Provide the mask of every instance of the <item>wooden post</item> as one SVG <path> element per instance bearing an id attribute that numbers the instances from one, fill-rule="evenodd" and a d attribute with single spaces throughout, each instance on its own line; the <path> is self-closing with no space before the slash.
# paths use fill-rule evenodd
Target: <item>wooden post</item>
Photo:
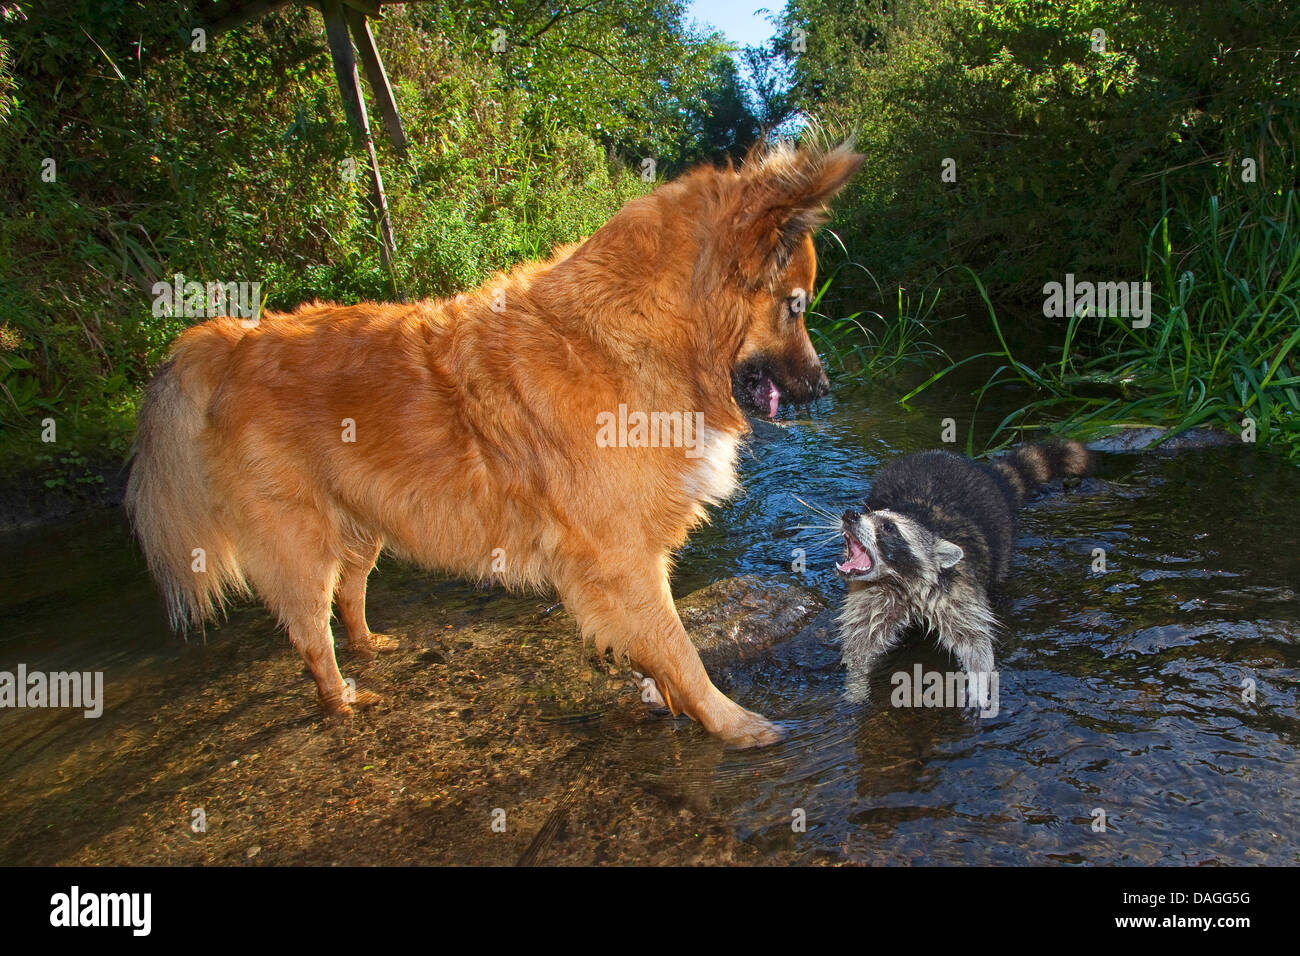
<path id="1" fill-rule="evenodd" d="M 266 14 L 285 5 L 289 0 L 251 0 L 208 23 L 208 27 L 215 34 L 227 31 L 242 25 L 255 19 L 259 19 Z"/>
<path id="2" fill-rule="evenodd" d="M 345 11 L 352 36 L 366 74 L 368 82 L 392 143 L 401 157 L 405 159 L 407 155 L 407 141 L 390 84 L 378 52 L 366 15 L 353 5 L 354 0 L 346 6 Z"/>
<path id="3" fill-rule="evenodd" d="M 370 166 L 371 205 L 379 227 L 381 260 L 392 277 L 393 273 L 392 259 L 395 252 L 395 244 L 380 170 L 364 102 L 357 75 L 355 56 L 346 18 L 341 0 L 320 0 L 329 45 L 346 115 L 356 140 L 365 148 Z"/>

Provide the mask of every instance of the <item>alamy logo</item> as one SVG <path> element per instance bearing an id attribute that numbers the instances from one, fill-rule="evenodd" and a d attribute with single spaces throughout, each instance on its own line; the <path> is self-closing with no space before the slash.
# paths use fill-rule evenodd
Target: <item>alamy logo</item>
<path id="1" fill-rule="evenodd" d="M 186 281 L 183 275 L 175 274 L 171 283 L 159 282 L 154 284 L 151 291 L 154 296 L 152 313 L 155 317 L 174 316 L 189 318 L 214 318 L 226 316 L 256 321 L 261 312 L 261 282 L 208 282 Z"/>
<path id="2" fill-rule="evenodd" d="M 700 436 L 704 428 L 704 412 L 661 412 L 629 411 L 627 405 L 620 403 L 617 412 L 599 412 L 596 417 L 597 432 L 596 441 L 598 447 L 638 448 L 671 447 L 684 448 L 686 458 L 699 458 L 704 454 L 699 448 Z"/>
<path id="3" fill-rule="evenodd" d="M 73 885 L 68 893 L 56 893 L 51 898 L 50 925 L 56 927 L 131 927 L 134 936 L 149 936 L 151 929 L 151 893 L 82 893 L 77 885 Z"/>
<path id="4" fill-rule="evenodd" d="M 97 718 L 103 713 L 103 672 L 28 672 L 25 664 L 18 664 L 16 672 L 0 671 L 0 708 L 84 708 L 85 718 Z"/>
<path id="5" fill-rule="evenodd" d="M 936 671 L 923 672 L 922 664 L 916 663 L 912 672 L 898 671 L 891 676 L 891 704 L 895 707 L 950 707 L 955 708 L 978 707 L 981 717 L 995 717 L 999 711 L 999 676 L 997 671 L 969 673 L 962 671 L 944 673 Z"/>
<path id="6" fill-rule="evenodd" d="M 1064 284 L 1055 281 L 1046 283 L 1043 288 L 1044 298 L 1043 315 L 1050 318 L 1072 317 L 1084 312 L 1092 316 L 1133 318 L 1132 326 L 1136 330 L 1150 326 L 1152 289 L 1150 282 L 1106 282 L 1076 281 L 1073 273 L 1067 273 Z"/>

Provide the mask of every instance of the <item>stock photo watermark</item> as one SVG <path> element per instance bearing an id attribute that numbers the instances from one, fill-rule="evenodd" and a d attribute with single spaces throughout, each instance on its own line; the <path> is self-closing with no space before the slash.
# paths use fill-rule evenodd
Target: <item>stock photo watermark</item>
<path id="1" fill-rule="evenodd" d="M 890 699 L 891 705 L 896 708 L 951 708 L 958 709 L 977 708 L 981 717 L 995 717 L 999 712 L 999 675 L 997 671 L 968 673 L 964 671 L 924 671 L 921 663 L 916 663 L 911 671 L 896 671 L 891 676 L 892 689 Z"/>
<path id="2" fill-rule="evenodd" d="M 1053 281 L 1046 283 L 1042 290 L 1045 297 L 1043 315 L 1049 318 L 1069 318 L 1083 313 L 1101 317 L 1130 318 L 1134 329 L 1142 329 L 1150 326 L 1152 310 L 1152 286 L 1150 282 L 1096 282 L 1076 279 L 1073 273 L 1067 273 L 1064 283 Z"/>
<path id="3" fill-rule="evenodd" d="M 156 317 L 178 317 L 200 319 L 230 317 L 244 319 L 246 324 L 256 324 L 263 303 L 261 282 L 233 281 L 223 282 L 217 281 L 201 282 L 189 280 L 179 273 L 174 275 L 170 283 L 162 281 L 155 283 L 151 290 L 153 295 L 152 314 Z"/>
<path id="4" fill-rule="evenodd" d="M 56 893 L 51 898 L 50 925 L 57 928 L 129 928 L 135 937 L 149 936 L 151 929 L 152 894 L 147 892 L 117 893 L 103 893 L 84 892 L 74 884 L 67 893 Z"/>
<path id="5" fill-rule="evenodd" d="M 700 458 L 705 454 L 700 445 L 704 427 L 704 412 L 629 411 L 627 404 L 620 403 L 616 412 L 606 411 L 598 413 L 596 417 L 597 432 L 596 443 L 599 448 L 682 448 L 687 458 Z"/>
<path id="6" fill-rule="evenodd" d="M 55 672 L 29 671 L 25 664 L 19 664 L 14 672 L 0 670 L 0 708 L 60 708 L 83 709 L 86 719 L 99 718 L 103 712 L 103 673 L 99 671 L 89 672 Z"/>

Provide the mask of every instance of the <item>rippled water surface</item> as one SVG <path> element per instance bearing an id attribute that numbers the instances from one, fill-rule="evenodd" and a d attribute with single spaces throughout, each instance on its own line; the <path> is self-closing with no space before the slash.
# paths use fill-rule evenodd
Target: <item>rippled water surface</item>
<path id="1" fill-rule="evenodd" d="M 116 512 L 0 539 L 0 670 L 103 670 L 106 712 L 96 721 L 65 711 L 0 710 L 0 863 L 444 863 L 759 862 L 1167 864 L 1300 862 L 1298 493 L 1300 472 L 1244 445 L 1182 452 L 1106 455 L 1099 477 L 1030 502 L 1023 514 L 1015 575 L 1000 603 L 999 713 L 976 721 L 956 709 L 890 707 L 888 673 L 953 665 L 922 638 L 904 644 L 880 667 L 884 684 L 867 707 L 847 703 L 832 636 L 814 627 L 714 672 L 721 687 L 746 705 L 787 723 L 789 740 L 765 751 L 725 752 L 693 725 L 646 712 L 623 672 L 582 654 L 571 621 L 543 596 L 509 596 L 385 562 L 371 580 L 371 626 L 403 636 L 403 650 L 364 669 L 344 657 L 344 672 L 388 701 L 345 726 L 321 720 L 297 657 L 260 608 L 243 606 L 201 640 L 182 643 L 167 634 L 155 592 Z M 837 509 L 860 499 L 876 468 L 901 453 L 937 444 L 942 399 L 907 412 L 874 393 L 845 391 L 785 427 L 763 427 L 743 463 L 744 489 L 681 554 L 673 589 L 679 596 L 738 573 L 811 589 L 835 606 L 843 592 L 831 569 L 837 544 L 801 527 L 811 518 L 794 496 Z M 1096 548 L 1105 549 L 1107 570 L 1093 571 Z M 804 550 L 807 571 L 790 568 Z"/>

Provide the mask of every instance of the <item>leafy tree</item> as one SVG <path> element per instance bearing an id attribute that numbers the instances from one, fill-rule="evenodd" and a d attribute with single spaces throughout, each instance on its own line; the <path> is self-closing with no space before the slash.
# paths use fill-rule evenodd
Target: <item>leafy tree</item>
<path id="1" fill-rule="evenodd" d="M 761 122 L 752 109 L 750 99 L 736 62 L 730 53 L 719 51 L 714 58 L 709 82 L 703 87 L 700 106 L 688 111 L 685 126 L 677 148 L 677 161 L 664 171 L 670 177 L 685 167 L 701 161 L 717 163 L 728 157 L 738 159 L 759 139 L 763 131 Z"/>
<path id="2" fill-rule="evenodd" d="M 363 177 L 344 174 L 366 163 L 347 130 L 318 12 L 298 3 L 209 39 L 205 53 L 193 50 L 194 4 L 177 0 L 19 0 L 0 3 L 0 368 L 0 448 L 30 447 L 42 416 L 62 421 L 60 435 L 124 447 L 140 385 L 188 319 L 153 313 L 151 288 L 178 273 L 202 281 L 261 281 L 269 308 L 290 308 L 311 297 L 348 301 L 394 296 L 394 278 L 381 270 Z M 411 141 L 409 163 L 393 155 L 380 131 L 378 143 L 398 246 L 395 285 L 406 296 L 447 294 L 482 281 L 492 272 L 593 231 L 627 199 L 649 188 L 626 164 L 654 155 L 664 169 L 691 143 L 686 127 L 708 113 L 721 41 L 687 29 L 679 0 L 583 0 L 559 2 L 473 0 L 392 5 L 374 27 Z"/>
<path id="3" fill-rule="evenodd" d="M 1198 197 L 1218 179 L 1218 167 L 1255 156 L 1261 165 L 1262 189 L 1277 189 L 1293 182 L 1300 9 L 1296 5 L 1198 0 L 1178 3 L 1122 0 L 1012 0 L 995 4 L 971 0 L 789 0 L 783 32 L 806 31 L 806 51 L 795 52 L 788 42 L 772 52 L 793 75 L 792 96 L 799 107 L 835 127 L 855 128 L 870 161 L 855 185 L 846 229 L 860 258 L 886 283 L 922 284 L 955 263 L 974 265 L 1007 298 L 1040 299 L 1043 282 L 1066 271 L 1127 277 L 1168 188 Z M 941 178 L 947 160 L 956 182 Z"/>

